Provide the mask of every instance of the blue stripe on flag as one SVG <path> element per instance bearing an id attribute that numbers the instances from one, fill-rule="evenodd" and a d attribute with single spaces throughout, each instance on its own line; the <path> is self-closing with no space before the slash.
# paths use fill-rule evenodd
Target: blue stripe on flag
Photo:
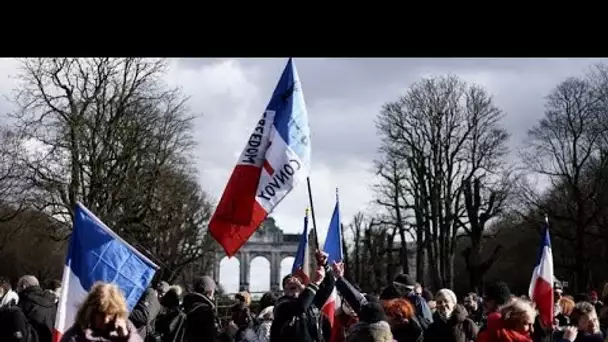
<path id="1" fill-rule="evenodd" d="M 295 274 L 298 269 L 304 269 L 304 263 L 306 259 L 306 254 L 308 251 L 308 216 L 305 216 L 304 221 L 304 228 L 302 234 L 300 238 L 298 249 L 296 255 L 292 268 L 292 274 Z"/>
<path id="2" fill-rule="evenodd" d="M 324 252 L 328 254 L 328 261 L 330 264 L 334 262 L 340 262 L 343 260 L 342 237 L 342 233 L 338 199 L 337 198 L 333 214 L 330 222 L 324 247 Z"/>
<path id="3" fill-rule="evenodd" d="M 120 287 L 127 300 L 129 311 L 133 308 L 151 282 L 158 267 L 142 255 L 113 232 L 87 209 L 79 203 L 75 208 L 74 226 L 69 249 L 67 264 L 78 278 L 83 288 L 88 291 L 96 281 L 102 281 L 108 283 L 114 283 Z"/>
<path id="4" fill-rule="evenodd" d="M 307 167 L 310 167 L 310 130 L 308 119 L 306 106 L 298 73 L 292 58 L 290 58 L 280 78 L 268 105 L 267 110 L 275 111 L 274 126 L 281 137 Z"/>

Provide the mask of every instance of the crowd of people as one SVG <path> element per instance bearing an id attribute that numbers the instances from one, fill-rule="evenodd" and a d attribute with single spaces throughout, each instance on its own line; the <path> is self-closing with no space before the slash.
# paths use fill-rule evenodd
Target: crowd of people
<path id="1" fill-rule="evenodd" d="M 471 292 L 460 301 L 451 289 L 440 289 L 434 295 L 406 274 L 401 274 L 377 295 L 362 293 L 357 286 L 344 278 L 344 265 L 340 263 L 327 264 L 327 254 L 316 252 L 318 268 L 309 279 L 293 274 L 282 279 L 283 294 L 280 298 L 271 292 L 264 294 L 255 310 L 247 291 L 236 295 L 227 321 L 220 319 L 214 298 L 217 286 L 210 276 L 195 278 L 191 291 L 184 293 L 181 287 L 160 282 L 147 290 L 130 313 L 123 294 L 117 285 L 99 282 L 94 285 L 78 310 L 73 326 L 61 336 L 61 342 L 110 341 L 133 342 L 392 342 L 581 342 L 606 341 L 604 332 L 608 327 L 608 307 L 600 301 L 596 292 L 567 297 L 557 281 L 554 287 L 555 317 L 552 326 L 542 326 L 533 303 L 523 296 L 513 296 L 506 283 L 498 282 L 486 287 L 481 297 Z M 0 280 L 0 342 L 51 342 L 61 285 L 58 281 L 50 282 L 44 290 L 34 276 L 23 276 L 13 291 L 9 282 Z M 322 310 L 335 288 L 341 299 L 332 324 Z"/>

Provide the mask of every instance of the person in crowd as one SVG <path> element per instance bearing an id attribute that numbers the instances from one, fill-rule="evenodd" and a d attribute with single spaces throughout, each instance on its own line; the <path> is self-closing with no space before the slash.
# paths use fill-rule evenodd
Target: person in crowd
<path id="1" fill-rule="evenodd" d="M 467 294 L 467 295 L 464 299 L 464 307 L 467 309 L 469 318 L 478 325 L 481 325 L 483 321 L 483 310 L 479 304 L 479 299 L 477 293 L 472 292 Z"/>
<path id="2" fill-rule="evenodd" d="M 422 296 L 423 292 L 423 287 L 421 283 L 417 282 L 415 284 L 414 291 L 416 295 Z"/>
<path id="3" fill-rule="evenodd" d="M 92 287 L 83 303 L 78 310 L 75 319 L 74 325 L 65 332 L 61 339 L 61 342 L 91 342 L 98 341 L 143 342 L 143 340 L 139 335 L 136 328 L 133 323 L 128 320 L 128 310 L 126 300 L 122 292 L 116 285 L 107 283 L 97 282 Z"/>
<path id="4" fill-rule="evenodd" d="M 599 317 L 600 325 L 601 330 L 604 331 L 608 330 L 608 282 L 606 282 L 603 287 L 601 295 L 601 299 L 604 304 L 601 308 L 597 313 Z"/>
<path id="5" fill-rule="evenodd" d="M 13 291 L 10 283 L 7 279 L 2 278 L 0 281 L 0 307 L 9 307 L 17 305 L 19 301 L 19 297 L 17 293 Z"/>
<path id="6" fill-rule="evenodd" d="M 603 302 L 599 300 L 598 293 L 594 290 L 593 290 L 589 292 L 590 302 L 596 308 L 596 312 L 599 312 L 603 306 Z"/>
<path id="7" fill-rule="evenodd" d="M 251 294 L 247 291 L 241 291 L 235 295 L 235 300 L 238 302 L 236 303 L 240 302 L 244 303 L 245 306 L 249 307 L 251 304 Z"/>
<path id="8" fill-rule="evenodd" d="M 37 336 L 20 308 L 14 305 L 8 305 L 0 308 L 0 341 L 5 342 L 20 342 L 37 341 Z"/>
<path id="9" fill-rule="evenodd" d="M 393 342 L 395 338 L 392 333 L 390 324 L 382 306 L 377 300 L 377 299 L 371 296 L 366 296 L 366 301 L 358 313 L 359 321 L 348 330 L 345 342 Z"/>
<path id="10" fill-rule="evenodd" d="M 258 325 L 257 330 L 257 342 L 269 342 L 270 340 L 271 329 L 272 323 L 274 319 L 274 305 L 270 305 L 264 307 L 260 312 L 257 317 L 257 321 Z"/>
<path id="11" fill-rule="evenodd" d="M 292 342 L 320 342 L 330 340 L 331 328 L 328 321 L 320 311 L 333 291 L 335 284 L 335 278 L 327 263 L 327 254 L 316 250 L 317 268 L 311 282 L 305 286 L 303 280 L 294 275 L 287 275 L 282 282 L 285 295 L 279 299 L 275 307 L 274 319 L 271 328 L 271 342 L 277 342 L 287 341 Z"/>
<path id="12" fill-rule="evenodd" d="M 257 342 L 257 335 L 254 329 L 254 323 L 252 319 L 252 315 L 248 306 L 245 301 L 239 301 L 231 307 L 231 319 L 233 323 L 237 329 L 234 333 L 233 340 L 235 342 Z"/>
<path id="13" fill-rule="evenodd" d="M 399 342 L 423 342 L 423 329 L 416 321 L 415 310 L 410 301 L 404 298 L 394 298 L 396 299 L 384 300 L 382 304 L 394 339 Z"/>
<path id="14" fill-rule="evenodd" d="M 145 291 L 133 309 L 130 315 L 130 319 L 137 329 L 140 336 L 146 341 L 148 335 L 154 335 L 155 321 L 162 308 L 158 298 L 158 294 L 153 288 L 149 287 Z"/>
<path id="15" fill-rule="evenodd" d="M 486 318 L 491 314 L 497 311 L 499 307 L 506 304 L 512 297 L 510 290 L 507 284 L 503 282 L 497 282 L 487 286 L 484 292 L 485 293 L 483 301 L 483 311 Z M 480 331 L 483 331 L 487 325 L 485 319 L 481 322 Z"/>
<path id="16" fill-rule="evenodd" d="M 274 307 L 277 301 L 277 298 L 275 294 L 271 292 L 266 292 L 261 298 L 259 302 L 259 309 L 257 318 L 257 342 L 270 342 L 270 334 L 272 323 L 274 319 Z"/>
<path id="17" fill-rule="evenodd" d="M 442 289 L 437 292 L 435 299 L 438 306 L 433 318 L 433 322 L 425 333 L 424 338 L 425 342 L 434 342 L 438 341 L 453 342 L 475 342 L 478 332 L 478 327 L 472 320 L 468 318 L 468 313 L 466 309 L 457 303 L 457 298 L 454 292 L 448 289 Z"/>
<path id="18" fill-rule="evenodd" d="M 532 335 L 534 328 L 536 311 L 530 302 L 517 298 L 513 298 L 506 304 L 498 309 L 490 313 L 487 318 L 487 328 L 479 333 L 476 342 L 533 342 Z"/>
<path id="19" fill-rule="evenodd" d="M 392 284 L 385 288 L 380 295 L 380 300 L 387 300 L 399 298 L 404 298 L 411 302 L 415 309 L 416 315 L 416 322 L 420 325 L 423 330 L 426 330 L 433 320 L 431 310 L 427 302 L 422 297 L 415 294 L 414 290 L 416 284 L 411 276 L 407 274 L 398 274 L 395 278 Z"/>
<path id="20" fill-rule="evenodd" d="M 185 327 L 185 342 L 195 342 L 199 341 L 203 335 L 207 341 L 218 341 L 222 332 L 220 321 L 218 317 L 216 307 L 213 301 L 216 285 L 212 278 L 208 276 L 197 277 L 194 281 L 193 288 L 194 292 L 189 293 L 184 296 L 183 303 L 184 310 L 187 316 Z"/>
<path id="21" fill-rule="evenodd" d="M 575 302 L 572 298 L 568 296 L 563 296 L 565 297 L 560 298 L 558 302 L 559 310 L 555 316 L 555 325 L 560 328 L 566 327 L 566 326 L 570 325 L 570 316 L 575 306 Z"/>
<path id="22" fill-rule="evenodd" d="M 600 329 L 599 322 L 595 308 L 590 302 L 581 302 L 576 304 L 570 316 L 571 322 L 571 326 L 566 328 L 564 331 L 555 333 L 555 340 L 559 342 L 600 342 L 604 341 L 604 335 Z"/>
<path id="23" fill-rule="evenodd" d="M 160 299 L 169 291 L 170 287 L 169 283 L 168 283 L 165 281 L 159 281 L 156 287 L 156 291 L 159 299 Z"/>
<path id="24" fill-rule="evenodd" d="M 427 303 L 432 314 L 434 314 L 436 310 L 436 303 L 434 297 L 432 293 L 429 289 L 425 288 L 423 288 L 422 297 Z"/>
<path id="25" fill-rule="evenodd" d="M 181 308 L 180 303 L 181 302 L 179 293 L 182 291 L 178 286 L 170 286 L 160 299 L 160 304 L 162 305 L 163 309 L 155 321 L 155 330 L 154 334 L 158 337 L 156 340 L 162 342 L 182 342 L 185 330 L 184 327 L 186 315 Z"/>
<path id="26" fill-rule="evenodd" d="M 357 287 L 344 278 L 344 263 L 334 263 L 332 266 L 333 272 L 336 277 L 336 288 L 341 298 L 341 307 L 337 310 L 332 328 L 331 338 L 331 342 L 342 342 L 346 341 L 348 332 L 359 320 L 358 314 L 359 315 L 363 306 L 367 305 L 370 301 L 360 291 Z M 377 300 L 371 300 L 375 302 Z"/>
<path id="27" fill-rule="evenodd" d="M 51 279 L 53 280 L 48 281 L 45 287 L 45 290 L 54 296 L 55 300 L 55 303 L 58 303 L 60 295 L 61 295 L 61 289 L 62 285 L 60 280 L 55 279 Z"/>
<path id="28" fill-rule="evenodd" d="M 258 314 L 261 314 L 262 311 L 268 307 L 274 307 L 277 302 L 277 296 L 272 292 L 266 292 L 260 299 L 258 307 Z"/>
<path id="29" fill-rule="evenodd" d="M 18 305 L 38 335 L 38 342 L 51 342 L 57 309 L 55 296 L 41 288 L 38 279 L 31 275 L 26 275 L 19 279 L 17 286 L 17 290 L 19 295 L 19 301 Z"/>

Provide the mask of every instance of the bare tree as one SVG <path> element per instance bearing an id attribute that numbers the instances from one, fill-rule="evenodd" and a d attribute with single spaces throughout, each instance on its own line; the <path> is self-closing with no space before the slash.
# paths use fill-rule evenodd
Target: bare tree
<path id="1" fill-rule="evenodd" d="M 29 192 L 29 188 L 25 182 L 23 165 L 20 162 L 18 156 L 24 153 L 24 148 L 15 133 L 6 127 L 0 127 L 0 204 L 3 208 L 0 212 L 0 222 L 5 222 L 13 219 L 26 208 Z"/>
<path id="2" fill-rule="evenodd" d="M 192 253 L 184 252 L 183 248 L 193 248 L 198 251 L 200 246 L 188 245 L 197 240 L 192 237 L 193 226 L 204 229 L 203 220 L 199 215 L 207 205 L 200 189 L 195 189 L 189 171 L 191 164 L 190 154 L 194 145 L 191 134 L 193 117 L 189 114 L 185 105 L 186 98 L 176 89 L 168 88 L 162 79 L 166 70 L 166 61 L 157 59 L 127 58 L 39 58 L 23 60 L 14 100 L 19 109 L 13 114 L 20 139 L 35 147 L 23 155 L 20 161 L 26 168 L 28 181 L 35 194 L 33 202 L 38 209 L 67 223 L 53 235 L 60 240 L 69 236 L 73 209 L 77 202 L 82 202 L 111 227 L 126 235 L 130 242 L 145 241 L 154 246 L 164 241 L 169 234 L 166 229 L 173 229 L 172 244 L 166 253 L 173 267 L 180 268 L 182 263 L 192 259 Z M 177 210 L 169 205 L 171 199 L 190 207 L 163 214 L 176 216 L 159 218 L 161 208 Z M 177 186 L 183 186 L 186 192 L 176 193 Z M 151 227 L 151 218 L 160 219 Z M 200 196 L 197 203 L 191 196 Z M 140 229 L 147 224 L 149 229 Z"/>
<path id="3" fill-rule="evenodd" d="M 396 271 L 392 268 L 395 264 L 400 264 L 402 268 L 402 273 L 410 274 L 407 246 L 407 238 L 410 234 L 410 226 L 407 221 L 407 215 L 409 206 L 407 201 L 406 178 L 408 175 L 403 160 L 388 151 L 381 155 L 383 159 L 375 161 L 379 181 L 374 187 L 376 199 L 376 204 L 383 208 L 386 214 L 382 218 L 380 223 L 387 225 L 392 228 L 387 237 L 388 259 L 387 267 L 389 266 L 387 277 L 392 280 Z M 393 259 L 393 254 L 395 238 L 398 233 L 400 247 L 398 248 L 399 256 L 397 263 Z"/>
<path id="4" fill-rule="evenodd" d="M 453 270 L 456 242 L 460 234 L 468 235 L 469 221 L 467 216 L 476 212 L 475 208 L 467 209 L 464 197 L 464 185 L 476 179 L 483 184 L 482 188 L 489 188 L 502 177 L 502 160 L 506 153 L 507 133 L 498 125 L 503 114 L 494 104 L 490 95 L 481 87 L 467 84 L 454 76 L 424 79 L 410 87 L 407 93 L 396 101 L 384 105 L 378 117 L 377 126 L 382 139 L 382 153 L 404 162 L 404 170 L 406 174 L 408 197 L 412 198 L 413 224 L 419 232 L 416 238 L 423 239 L 430 264 L 431 278 L 435 287 L 451 286 L 453 282 Z M 481 207 L 488 207 L 484 202 L 477 210 L 477 216 Z M 481 196 L 484 201 L 490 198 Z"/>
<path id="5" fill-rule="evenodd" d="M 548 97 L 544 116 L 528 133 L 528 146 L 522 156 L 526 165 L 530 170 L 548 180 L 554 190 L 561 189 L 562 202 L 559 206 L 548 205 L 539 191 L 528 191 L 526 195 L 529 202 L 550 215 L 553 219 L 564 223 L 573 228 L 572 234 L 564 232 L 563 237 L 573 243 L 574 253 L 574 264 L 572 269 L 576 276 L 574 287 L 577 290 L 585 289 L 588 281 L 587 257 L 588 247 L 587 241 L 593 232 L 597 217 L 604 206 L 596 201 L 605 199 L 599 191 L 604 189 L 605 178 L 603 172 L 595 173 L 589 171 L 593 168 L 604 171 L 608 163 L 605 147 L 608 140 L 608 127 L 606 123 L 608 111 L 607 83 L 597 82 L 597 74 L 591 74 L 586 77 L 572 77 L 559 84 Z"/>

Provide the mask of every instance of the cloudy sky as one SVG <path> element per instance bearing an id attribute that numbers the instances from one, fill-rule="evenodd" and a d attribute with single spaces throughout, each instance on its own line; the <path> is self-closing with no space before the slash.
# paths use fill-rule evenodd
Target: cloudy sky
<path id="1" fill-rule="evenodd" d="M 356 212 L 370 208 L 370 184 L 374 181 L 371 166 L 379 142 L 373 123 L 382 103 L 396 99 L 410 85 L 422 77 L 434 75 L 455 74 L 465 80 L 485 86 L 495 97 L 496 102 L 507 114 L 504 124 L 512 135 L 511 145 L 516 149 L 528 130 L 543 113 L 544 98 L 556 84 L 569 76 L 579 74 L 600 60 L 582 59 L 315 59 L 296 58 L 296 62 L 307 104 L 312 137 L 312 173 L 311 177 L 316 213 L 322 240 L 334 206 L 335 188 L 340 187 L 342 221 L 347 222 Z M 200 145 L 196 154 L 202 186 L 215 198 L 219 198 L 238 156 L 267 103 L 287 59 L 172 59 L 167 81 L 171 84 L 178 85 L 191 97 L 189 104 L 191 110 L 200 117 L 196 124 L 196 136 Z M 305 183 L 289 194 L 274 212 L 278 224 L 285 232 L 296 233 L 302 229 L 302 217 L 308 202 Z M 252 266 L 252 291 L 263 291 L 269 288 L 269 272 L 266 260 L 255 259 Z M 238 291 L 238 261 L 224 259 L 221 270 L 221 282 L 228 291 Z M 0 92 L 5 95 L 15 86 L 11 77 L 17 68 L 14 60 L 0 60 Z M 282 270 L 284 274 L 290 269 L 292 260 L 284 260 Z M 9 110 L 8 104 L 0 98 L 0 111 Z"/>

